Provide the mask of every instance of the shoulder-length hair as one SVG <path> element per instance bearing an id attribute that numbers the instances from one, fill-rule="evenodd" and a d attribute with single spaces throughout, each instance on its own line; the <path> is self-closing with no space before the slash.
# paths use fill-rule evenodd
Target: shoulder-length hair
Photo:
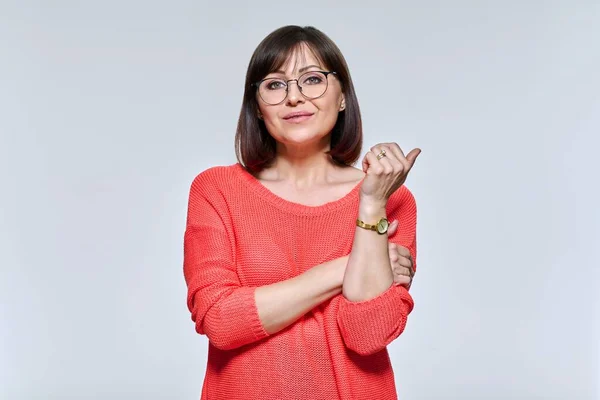
<path id="1" fill-rule="evenodd" d="M 250 60 L 245 80 L 244 93 L 235 139 L 236 156 L 239 163 L 251 172 L 256 173 L 272 165 L 276 155 L 276 141 L 268 132 L 263 121 L 258 119 L 257 89 L 251 85 L 262 79 L 270 73 L 280 69 L 293 53 L 299 51 L 304 44 L 327 69 L 335 71 L 345 98 L 345 109 L 338 114 L 338 118 L 332 131 L 330 149 L 327 153 L 335 164 L 351 166 L 359 159 L 362 145 L 362 124 L 359 106 L 346 61 L 336 44 L 327 35 L 313 27 L 285 26 L 274 31 L 264 38 L 254 52 Z"/>

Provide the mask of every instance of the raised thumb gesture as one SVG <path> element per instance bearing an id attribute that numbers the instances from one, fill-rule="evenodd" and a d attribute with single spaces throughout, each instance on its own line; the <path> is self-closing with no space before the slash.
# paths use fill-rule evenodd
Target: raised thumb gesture
<path id="1" fill-rule="evenodd" d="M 402 150 L 397 143 L 381 143 L 372 147 L 366 154 L 362 162 L 362 169 L 367 175 L 362 183 L 360 192 L 361 200 L 377 203 L 385 205 L 389 197 L 402 185 L 403 185 L 417 158 L 422 151 L 418 148 L 413 149 L 405 156 Z"/>

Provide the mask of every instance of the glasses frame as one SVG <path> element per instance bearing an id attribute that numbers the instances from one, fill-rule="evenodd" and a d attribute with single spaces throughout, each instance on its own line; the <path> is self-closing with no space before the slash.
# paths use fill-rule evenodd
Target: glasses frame
<path id="1" fill-rule="evenodd" d="M 267 103 L 260 93 L 259 89 L 261 84 L 265 81 L 269 80 L 278 79 L 272 77 L 263 79 L 257 82 L 252 83 L 250 86 L 255 87 L 259 95 L 264 102 L 269 105 L 277 105 L 283 103 L 286 99 L 288 95 L 289 91 L 289 82 L 295 81 L 298 88 L 303 97 L 310 100 L 319 98 L 323 96 L 327 91 L 329 84 L 328 77 L 330 74 L 338 76 L 336 71 L 330 71 L 313 70 L 311 71 L 307 71 L 303 73 L 295 79 L 286 80 L 282 79 L 286 85 L 285 89 L 286 93 L 284 97 L 280 102 L 276 103 Z M 324 74 L 326 79 L 327 85 L 323 93 L 316 97 L 309 97 L 304 94 L 302 90 L 302 86 L 298 82 L 299 78 L 306 74 L 312 73 L 316 72 Z"/>

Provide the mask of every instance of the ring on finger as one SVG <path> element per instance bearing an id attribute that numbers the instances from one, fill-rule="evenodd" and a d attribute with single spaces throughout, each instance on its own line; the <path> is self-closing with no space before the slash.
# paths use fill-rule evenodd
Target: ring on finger
<path id="1" fill-rule="evenodd" d="M 386 153 L 385 149 L 382 149 L 380 153 L 376 156 L 379 161 L 382 158 L 387 156 Z"/>

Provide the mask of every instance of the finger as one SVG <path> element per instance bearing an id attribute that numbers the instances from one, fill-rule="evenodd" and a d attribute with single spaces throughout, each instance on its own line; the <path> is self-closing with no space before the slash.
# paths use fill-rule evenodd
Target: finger
<path id="1" fill-rule="evenodd" d="M 372 153 L 377 154 L 382 151 L 382 147 L 386 144 L 382 143 L 377 143 L 379 144 L 376 144 L 369 149 L 369 151 L 374 152 Z M 386 153 L 388 152 L 386 149 Z"/>
<path id="2" fill-rule="evenodd" d="M 399 160 L 403 160 L 406 159 L 404 153 L 401 148 L 397 143 L 393 142 L 391 143 L 387 143 L 387 145 L 390 149 L 396 156 Z"/>
<path id="3" fill-rule="evenodd" d="M 393 173 L 399 163 L 399 162 L 395 160 L 395 157 L 391 151 L 380 144 L 379 145 L 373 146 L 370 150 L 375 156 L 378 162 L 383 166 L 384 174 L 388 175 Z M 382 157 L 378 157 L 383 153 L 385 155 Z"/>
<path id="4" fill-rule="evenodd" d="M 398 269 L 398 271 L 394 270 L 393 272 L 393 276 L 394 276 L 393 280 L 396 284 L 401 283 L 408 283 L 413 281 L 413 279 L 414 279 L 406 269 L 402 270 Z"/>
<path id="5" fill-rule="evenodd" d="M 380 162 L 380 159 L 377 159 L 377 155 L 381 153 L 383 149 L 380 144 L 371 147 L 369 151 L 366 153 L 364 158 L 363 159 L 363 172 L 367 172 L 369 166 Z M 369 156 L 369 153 L 371 153 L 375 156 L 374 158 Z M 386 150 L 385 152 L 387 156 L 388 151 Z M 384 158 L 386 157 L 381 157 Z"/>
<path id="6" fill-rule="evenodd" d="M 387 161 L 393 162 L 398 160 L 398 157 L 386 143 L 381 143 L 371 147 L 370 151 L 377 156 L 378 155 L 382 154 L 384 156 L 379 158 L 381 159 L 379 160 L 383 160 L 387 159 Z"/>
<path id="7" fill-rule="evenodd" d="M 376 156 L 373 152 L 369 151 L 370 152 L 367 152 L 365 156 L 365 160 L 367 161 L 367 168 L 363 171 L 368 175 L 382 175 L 384 172 L 384 168 L 381 163 L 377 160 Z M 364 162 L 363 160 L 363 164 L 364 166 Z"/>
<path id="8" fill-rule="evenodd" d="M 397 250 L 393 248 L 389 248 L 388 251 L 389 256 L 392 266 L 392 267 L 398 263 L 400 256 L 397 251 Z"/>
<path id="9" fill-rule="evenodd" d="M 380 159 L 385 166 L 388 162 L 392 166 L 394 171 L 398 171 L 402 172 L 408 165 L 408 162 L 403 162 L 404 158 L 402 154 L 398 154 L 396 150 L 391 147 L 388 144 L 385 143 L 374 146 L 371 151 L 377 155 L 384 151 L 385 151 L 385 156 Z"/>
<path id="10" fill-rule="evenodd" d="M 411 255 L 409 249 L 403 246 L 399 245 L 398 246 L 398 250 L 399 254 L 405 257 L 410 257 Z"/>
<path id="11" fill-rule="evenodd" d="M 398 164 L 398 162 L 391 159 L 387 156 L 384 156 L 379 159 L 380 164 L 383 166 L 384 172 L 382 172 L 386 175 L 390 175 L 393 174 L 396 169 L 398 169 L 398 167 L 394 164 Z"/>
<path id="12" fill-rule="evenodd" d="M 421 152 L 420 148 L 416 148 L 407 154 L 409 155 L 404 156 L 404 153 L 400 147 L 397 143 L 389 143 L 388 145 L 389 147 L 403 163 L 403 164 L 407 166 L 409 171 L 411 169 L 418 156 Z"/>
<path id="13" fill-rule="evenodd" d="M 394 269 L 393 270 L 395 274 L 400 275 L 411 277 L 412 277 L 412 272 L 410 268 L 396 265 Z"/>
<path id="14" fill-rule="evenodd" d="M 409 251 L 407 255 L 404 255 L 402 250 L 399 247 L 398 251 L 401 257 L 404 257 L 410 261 L 410 265 L 414 270 L 414 260 Z"/>
<path id="15" fill-rule="evenodd" d="M 407 160 L 404 154 L 404 153 L 400 147 L 397 143 L 388 143 L 387 145 L 392 153 L 393 153 L 398 160 L 400 165 L 407 173 L 410 169 L 411 163 Z"/>
<path id="16" fill-rule="evenodd" d="M 413 278 L 410 274 L 409 270 L 405 268 L 397 268 L 393 270 L 393 280 L 396 285 L 402 284 L 404 285 L 412 283 Z"/>
<path id="17" fill-rule="evenodd" d="M 415 274 L 415 271 L 413 267 L 399 264 L 399 262 L 394 262 L 393 265 L 392 269 L 394 273 L 395 274 L 399 274 L 409 276 L 412 278 Z"/>
<path id="18" fill-rule="evenodd" d="M 412 268 L 413 265 L 412 264 L 411 260 L 401 255 L 397 257 L 397 263 L 403 267 L 408 268 Z"/>
<path id="19" fill-rule="evenodd" d="M 411 279 L 410 277 L 403 275 L 398 275 L 394 277 L 394 284 L 397 285 L 407 285 L 410 283 Z"/>
<path id="20" fill-rule="evenodd" d="M 410 169 L 413 166 L 417 158 L 420 154 L 422 149 L 416 148 L 410 151 L 406 157 L 406 158 L 410 163 Z"/>
<path id="21" fill-rule="evenodd" d="M 366 153 L 362 161 L 362 171 L 366 173 L 369 167 L 369 163 Z"/>
<path id="22" fill-rule="evenodd" d="M 395 220 L 389 225 L 388 229 L 387 234 L 388 232 L 388 237 L 393 235 L 396 233 L 398 226 L 398 222 L 399 221 Z"/>
<path id="23" fill-rule="evenodd" d="M 413 262 L 412 257 L 410 258 L 405 258 L 403 259 L 408 260 L 410 270 L 411 270 L 414 277 L 415 273 L 415 263 Z"/>

